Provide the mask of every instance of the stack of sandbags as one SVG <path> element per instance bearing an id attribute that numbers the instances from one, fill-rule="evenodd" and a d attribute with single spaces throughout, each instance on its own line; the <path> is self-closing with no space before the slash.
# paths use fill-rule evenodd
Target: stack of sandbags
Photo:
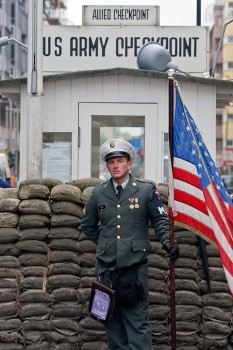
<path id="1" fill-rule="evenodd" d="M 208 256 L 209 273 L 211 282 L 211 290 L 208 290 L 204 279 L 204 272 L 202 268 L 199 271 L 200 280 L 199 285 L 200 292 L 202 296 L 203 314 L 203 318 L 199 341 L 199 345 L 204 348 L 210 348 L 225 349 L 229 341 L 229 337 L 232 333 L 232 326 L 233 316 L 232 312 L 233 302 L 226 279 L 225 274 L 219 254 L 218 249 L 212 245 L 208 244 L 206 245 Z"/>
<path id="2" fill-rule="evenodd" d="M 18 317 L 19 313 L 20 278 L 20 273 L 19 269 L 20 265 L 18 258 L 20 254 L 20 249 L 16 248 L 15 245 L 19 236 L 19 232 L 17 228 L 19 218 L 18 215 L 19 201 L 17 195 L 17 191 L 14 189 L 0 189 L 0 349 L 6 349 L 5 342 L 8 342 L 8 346 L 13 349 L 15 344 L 15 349 L 23 349 L 22 345 L 16 344 L 19 340 L 21 336 L 20 329 L 21 331 L 22 323 Z"/>
<path id="3" fill-rule="evenodd" d="M 148 287 L 149 295 L 149 317 L 152 329 L 152 341 L 156 349 L 156 344 L 166 344 L 168 341 L 169 333 L 169 329 L 168 325 L 169 321 L 169 314 L 170 310 L 169 305 L 169 261 L 166 256 L 166 252 L 162 248 L 158 238 L 155 233 L 154 229 L 151 227 L 149 231 L 150 240 L 153 248 L 152 254 L 149 255 Z"/>
<path id="4" fill-rule="evenodd" d="M 96 250 L 96 245 L 89 240 L 81 231 L 78 241 L 78 256 L 80 267 L 81 267 L 80 284 L 78 293 L 82 303 L 82 318 L 79 323 L 80 329 L 80 333 L 81 349 L 84 350 L 100 349 L 104 350 L 107 349 L 106 340 L 106 333 L 103 324 L 94 320 L 95 319 L 90 318 L 88 309 L 89 305 L 89 301 L 92 281 L 96 279 L 95 266 L 96 260 L 95 256 Z M 93 187 L 103 182 L 102 180 L 93 178 L 88 179 L 83 179 L 72 181 L 70 184 L 79 188 L 81 192 L 81 203 L 83 208 L 91 194 Z"/>
<path id="5" fill-rule="evenodd" d="M 50 333 L 49 339 L 55 348 L 67 349 L 79 346 L 79 320 L 82 315 L 82 303 L 78 294 L 80 282 L 80 269 L 78 253 L 79 247 L 78 243 L 80 219 L 82 215 L 81 198 L 81 192 L 76 186 L 62 184 L 53 187 L 51 191 L 51 207 L 52 211 L 51 222 L 51 226 L 49 236 L 50 262 L 49 269 L 49 274 L 47 282 L 47 288 L 51 294 L 53 299 L 53 307 L 51 315 L 52 323 L 54 329 Z"/>
<path id="6" fill-rule="evenodd" d="M 46 288 L 48 256 L 48 252 L 47 240 L 49 232 L 49 225 L 51 212 L 49 200 L 50 195 L 50 191 L 48 187 L 42 184 L 21 184 L 18 192 L 18 196 L 20 200 L 19 209 L 20 214 L 19 225 L 19 240 L 15 245 L 21 252 L 19 259 L 21 266 L 21 273 L 22 277 L 21 282 L 20 307 L 19 317 L 23 321 L 22 334 L 22 340 L 28 347 L 31 343 L 34 347 L 38 343 L 43 342 L 44 349 L 46 349 L 44 342 L 50 329 L 48 325 L 51 312 L 52 300 L 50 295 L 46 292 Z"/>
<path id="7" fill-rule="evenodd" d="M 198 263 L 200 259 L 199 254 L 198 243 L 197 236 L 186 230 L 179 230 L 176 227 L 175 237 L 179 245 L 180 251 L 180 257 L 175 264 L 175 289 L 176 313 L 177 349 L 181 349 L 184 347 L 191 347 L 197 344 L 198 334 L 200 327 L 200 322 L 202 313 L 201 310 L 201 298 L 199 294 L 198 283 Z"/>

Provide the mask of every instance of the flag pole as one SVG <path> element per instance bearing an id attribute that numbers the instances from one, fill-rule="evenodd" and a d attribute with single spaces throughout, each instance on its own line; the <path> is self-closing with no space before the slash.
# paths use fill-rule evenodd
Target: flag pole
<path id="1" fill-rule="evenodd" d="M 170 297 L 171 319 L 171 350 L 176 350 L 176 321 L 175 298 L 175 262 L 170 259 Z M 174 107 L 174 76 L 175 71 L 171 69 L 168 72 L 169 87 L 168 91 L 169 97 L 169 143 L 170 157 L 172 174 L 169 175 L 172 176 L 173 172 L 173 129 Z M 170 242 L 171 249 L 174 245 L 174 220 L 173 215 L 169 215 Z"/>

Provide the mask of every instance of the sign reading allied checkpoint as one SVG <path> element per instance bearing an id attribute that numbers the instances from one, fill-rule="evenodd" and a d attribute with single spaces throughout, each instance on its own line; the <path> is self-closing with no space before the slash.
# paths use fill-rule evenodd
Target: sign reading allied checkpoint
<path id="1" fill-rule="evenodd" d="M 170 52 L 173 63 L 177 64 L 180 69 L 189 73 L 199 75 L 209 70 L 209 29 L 206 27 L 162 27 L 154 25 L 132 25 L 132 21 L 130 25 L 119 26 L 117 25 L 100 25 L 70 26 L 44 26 L 43 39 L 43 71 L 49 73 L 55 73 L 82 70 L 107 69 L 119 67 L 130 68 L 137 68 L 137 56 L 140 49 L 147 42 L 157 42 Z"/>

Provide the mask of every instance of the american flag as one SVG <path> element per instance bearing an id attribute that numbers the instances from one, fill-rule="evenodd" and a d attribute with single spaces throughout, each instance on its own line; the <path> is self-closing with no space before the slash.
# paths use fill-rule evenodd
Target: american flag
<path id="1" fill-rule="evenodd" d="M 182 101 L 178 86 L 176 86 L 176 104 L 173 133 L 173 167 L 169 185 L 169 204 L 172 209 L 174 220 L 181 226 L 190 230 L 203 238 L 207 241 L 217 246 L 232 296 L 233 296 L 233 203 L 222 181 L 218 171 L 212 158 L 193 119 Z"/>

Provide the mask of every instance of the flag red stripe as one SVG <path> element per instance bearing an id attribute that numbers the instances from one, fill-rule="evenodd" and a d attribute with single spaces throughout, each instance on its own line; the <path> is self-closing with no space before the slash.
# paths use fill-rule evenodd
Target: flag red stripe
<path id="1" fill-rule="evenodd" d="M 228 222 L 228 221 L 226 218 L 227 223 L 224 222 L 223 217 L 225 217 L 224 212 L 224 206 L 221 206 L 222 210 L 222 212 L 220 212 L 216 205 L 216 203 L 213 199 L 208 190 L 209 189 L 205 189 L 204 191 L 204 195 L 206 199 L 207 204 L 210 211 L 215 218 L 218 223 L 220 229 L 224 235 L 232 249 L 233 249 L 233 245 L 232 236 L 230 232 L 229 231 L 229 226 L 227 226 Z"/>
<path id="2" fill-rule="evenodd" d="M 196 197 L 186 192 L 176 189 L 174 189 L 174 197 L 175 201 L 178 201 L 182 203 L 185 203 L 202 212 L 207 215 L 208 215 L 208 211 L 205 202 L 204 202 Z"/>
<path id="3" fill-rule="evenodd" d="M 174 167 L 173 170 L 173 175 L 174 179 L 177 179 L 190 184 L 193 186 L 197 187 L 198 189 L 202 189 L 201 187 L 200 180 L 197 176 L 186 170 Z"/>

